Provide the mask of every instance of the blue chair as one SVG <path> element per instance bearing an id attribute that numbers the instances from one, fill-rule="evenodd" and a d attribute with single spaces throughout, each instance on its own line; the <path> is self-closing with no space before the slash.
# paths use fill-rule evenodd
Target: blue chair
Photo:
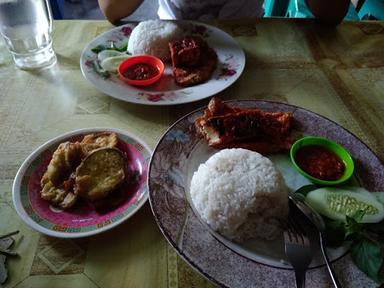
<path id="1" fill-rule="evenodd" d="M 358 13 L 359 18 L 362 20 L 384 20 L 384 0 L 366 0 L 361 7 Z"/>
<path id="2" fill-rule="evenodd" d="M 63 12 L 62 14 L 63 8 L 63 4 L 64 6 L 63 0 L 49 0 L 52 13 L 53 18 L 56 19 L 63 19 Z"/>
<path id="3" fill-rule="evenodd" d="M 298 0 L 290 0 L 289 3 L 286 14 L 286 17 L 293 18 L 314 18 L 313 14 L 310 11 L 303 0 L 302 1 Z"/>
<path id="4" fill-rule="evenodd" d="M 264 5 L 264 16 L 267 17 L 284 17 L 286 14 L 287 9 L 289 2 L 289 0 L 265 0 Z"/>
<path id="5" fill-rule="evenodd" d="M 304 0 L 290 0 L 288 6 L 286 14 L 286 17 L 297 18 L 314 18 L 313 14 L 311 12 L 306 5 Z M 352 3 L 350 3 L 349 8 L 347 14 L 344 19 L 347 20 L 352 20 L 356 21 L 360 20 L 359 16 L 356 11 L 355 8 Z"/>
<path id="6" fill-rule="evenodd" d="M 96 6 L 98 11 L 98 4 L 97 0 L 49 0 L 54 20 L 55 19 L 83 19 L 85 15 L 93 10 Z M 105 19 L 104 18 L 97 18 L 99 19 Z"/>

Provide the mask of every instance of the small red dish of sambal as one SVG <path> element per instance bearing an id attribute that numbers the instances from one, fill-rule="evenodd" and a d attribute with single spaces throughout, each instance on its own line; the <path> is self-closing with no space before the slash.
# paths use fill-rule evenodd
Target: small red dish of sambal
<path id="1" fill-rule="evenodd" d="M 119 65 L 118 72 L 121 79 L 127 83 L 131 85 L 138 86 L 147 86 L 155 83 L 160 79 L 164 72 L 164 64 L 159 58 L 149 55 L 138 55 L 130 57 L 125 60 Z"/>

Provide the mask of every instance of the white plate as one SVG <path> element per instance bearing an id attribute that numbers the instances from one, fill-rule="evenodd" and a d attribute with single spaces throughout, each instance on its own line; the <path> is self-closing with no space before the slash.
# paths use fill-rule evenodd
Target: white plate
<path id="1" fill-rule="evenodd" d="M 51 236 L 65 238 L 76 238 L 94 235 L 110 229 L 122 223 L 138 211 L 146 201 L 148 197 L 147 180 L 147 175 L 148 165 L 151 154 L 151 149 L 143 141 L 132 135 L 122 130 L 109 128 L 87 128 L 66 133 L 47 142 L 35 150 L 23 163 L 18 171 L 13 184 L 13 203 L 18 214 L 24 222 L 34 229 L 44 234 Z M 80 203 L 67 210 L 62 210 L 54 207 L 40 197 L 40 180 L 54 152 L 60 143 L 67 141 L 73 141 L 81 139 L 84 135 L 97 132 L 105 132 L 116 132 L 119 138 L 118 147 L 128 156 L 128 165 L 130 170 L 135 175 L 134 180 L 122 186 L 125 194 L 124 200 L 116 207 L 107 211 L 97 211 L 85 203 Z"/>
<path id="2" fill-rule="evenodd" d="M 169 105 L 187 103 L 203 99 L 218 93 L 234 83 L 240 76 L 245 66 L 245 55 L 243 51 L 236 41 L 229 35 L 220 29 L 204 24 L 188 21 L 176 21 L 184 30 L 201 36 L 207 41 L 208 45 L 214 49 L 218 56 L 218 65 L 210 80 L 201 84 L 189 87 L 181 87 L 175 84 L 173 78 L 170 63 L 166 64 L 165 73 L 161 80 L 153 85 L 143 88 L 131 86 L 119 79 L 118 75 L 112 74 L 107 79 L 96 72 L 93 66 L 93 61 L 97 59 L 97 54 L 91 50 L 99 45 L 107 45 L 113 42 L 117 47 L 121 47 L 127 43 L 132 29 L 137 25 L 132 23 L 117 27 L 102 34 L 89 43 L 83 51 L 80 60 L 80 64 L 81 70 L 85 78 L 101 91 L 113 97 L 127 102 L 150 105 Z"/>

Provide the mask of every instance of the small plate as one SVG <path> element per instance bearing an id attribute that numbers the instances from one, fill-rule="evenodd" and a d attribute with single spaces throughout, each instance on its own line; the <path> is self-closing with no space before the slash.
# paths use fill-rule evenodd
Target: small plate
<path id="1" fill-rule="evenodd" d="M 136 55 L 138 56 L 133 56 L 126 59 L 119 65 L 118 69 L 118 73 L 121 79 L 127 83 L 134 86 L 147 86 L 151 85 L 160 80 L 164 72 L 164 64 L 161 59 L 150 55 Z M 131 79 L 124 75 L 127 69 L 138 64 L 146 64 L 154 68 L 158 73 L 148 79 Z"/>
<path id="2" fill-rule="evenodd" d="M 22 219 L 32 228 L 44 234 L 51 236 L 65 238 L 76 238 L 94 235 L 110 229 L 122 223 L 134 214 L 146 201 L 148 197 L 148 191 L 146 183 L 149 160 L 151 156 L 151 150 L 148 145 L 136 137 L 122 130 L 107 128 L 86 128 L 66 133 L 47 142 L 38 148 L 23 162 L 16 175 L 13 185 L 13 202 L 17 212 Z M 117 133 L 119 139 L 118 148 L 127 154 L 129 169 L 135 173 L 134 182 L 127 184 L 122 188 L 126 193 L 126 197 L 122 203 L 112 210 L 98 212 L 94 209 L 86 204 L 82 205 L 76 205 L 68 210 L 59 209 L 51 205 L 40 197 L 40 180 L 46 169 L 51 159 L 53 153 L 61 142 L 79 140 L 85 135 L 96 132 L 113 132 Z"/>

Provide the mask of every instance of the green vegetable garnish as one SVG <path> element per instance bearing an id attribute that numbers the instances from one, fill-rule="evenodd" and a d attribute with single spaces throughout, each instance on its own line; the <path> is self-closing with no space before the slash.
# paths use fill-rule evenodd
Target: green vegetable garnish
<path id="1" fill-rule="evenodd" d="M 311 207 L 322 214 L 326 225 L 325 236 L 325 240 L 328 246 L 340 246 L 345 241 L 351 241 L 351 257 L 356 266 L 368 276 L 375 281 L 380 284 L 384 283 L 384 221 L 380 216 L 383 212 L 383 196 L 382 192 L 371 193 L 360 187 L 326 188 L 314 189 L 308 185 L 299 189 L 297 192 L 306 197 L 305 201 L 309 200 Z M 363 223 L 366 222 L 372 222 L 375 218 L 377 223 Z"/>
<path id="2" fill-rule="evenodd" d="M 127 50 L 128 42 L 124 43 L 122 46 L 118 47 L 114 42 L 110 42 L 110 44 L 109 45 L 105 45 L 101 44 L 96 46 L 97 47 L 92 48 L 91 51 L 97 54 L 102 51 L 105 50 L 112 50 L 122 52 L 126 52 Z"/>
<path id="3" fill-rule="evenodd" d="M 374 194 L 367 191 L 361 188 L 345 187 L 341 188 L 333 187 L 324 187 L 311 191 L 306 195 L 305 202 L 317 211 L 322 215 L 332 219 L 346 222 L 346 217 L 353 217 L 360 209 L 365 215 L 358 221 L 364 223 L 375 223 L 384 220 L 384 205 L 378 201 Z"/>
<path id="4" fill-rule="evenodd" d="M 354 262 L 359 269 L 367 274 L 372 279 L 379 283 L 383 283 L 384 279 L 383 267 L 384 261 L 384 256 L 379 245 L 373 241 L 367 238 L 361 238 L 354 242 L 351 247 L 351 255 Z"/>
<path id="5" fill-rule="evenodd" d="M 96 54 L 97 54 L 102 51 L 107 49 L 109 48 L 105 47 L 106 46 L 101 44 L 91 49 L 91 51 L 95 53 Z"/>
<path id="6" fill-rule="evenodd" d="M 102 68 L 100 65 L 99 61 L 98 60 L 94 60 L 92 63 L 94 71 L 98 74 L 102 76 L 104 78 L 108 78 L 110 77 L 110 73 Z"/>

